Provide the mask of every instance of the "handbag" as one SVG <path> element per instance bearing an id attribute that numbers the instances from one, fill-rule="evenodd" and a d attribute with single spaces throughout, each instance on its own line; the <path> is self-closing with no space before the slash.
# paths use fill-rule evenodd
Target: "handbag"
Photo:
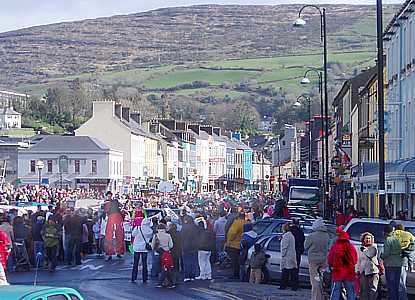
<path id="1" fill-rule="evenodd" d="M 373 259 L 373 256 L 372 258 L 365 254 L 366 257 L 369 258 L 370 261 L 377 267 L 379 271 L 379 276 L 384 275 L 385 271 L 385 269 L 384 264 L 382 260 L 378 260 L 378 264 L 375 263 Z"/>
<path id="2" fill-rule="evenodd" d="M 141 225 L 140 227 L 140 231 L 144 241 L 145 241 L 145 248 L 147 251 L 151 251 L 152 249 L 151 245 L 147 242 L 142 232 Z"/>

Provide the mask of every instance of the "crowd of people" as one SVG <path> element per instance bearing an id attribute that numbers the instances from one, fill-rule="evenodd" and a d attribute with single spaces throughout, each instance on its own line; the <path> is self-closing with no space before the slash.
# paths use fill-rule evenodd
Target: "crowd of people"
<path id="1" fill-rule="evenodd" d="M 231 279 L 260 284 L 265 276 L 265 266 L 269 257 L 258 241 L 258 235 L 253 226 L 255 221 L 268 217 L 281 218 L 290 216 L 283 199 L 275 195 L 254 194 L 247 197 L 240 193 L 231 194 L 218 192 L 194 196 L 179 193 L 167 195 L 157 194 L 142 196 L 119 196 L 108 192 L 104 195 L 91 191 L 67 191 L 26 188 L 9 194 L 12 201 L 30 195 L 34 197 L 30 199 L 50 204 L 47 210 L 43 210 L 41 205 L 35 213 L 28 212 L 22 216 L 12 209 L 0 215 L 0 283 L 8 283 L 4 273 L 13 271 L 13 249 L 15 242 L 23 242 L 26 247 L 30 266 L 38 268 L 46 268 L 53 273 L 58 264 L 80 265 L 86 256 L 93 253 L 110 261 L 116 256 L 120 260 L 129 251 L 133 256 L 131 282 L 137 282 L 140 263 L 142 283 L 147 283 L 150 277 L 157 278 L 158 287 L 175 288 L 178 284 L 199 280 L 212 280 L 214 265 L 221 265 L 224 260 L 228 260 L 231 271 Z M 280 289 L 290 288 L 295 291 L 299 288 L 299 273 L 302 255 L 307 252 L 313 300 L 324 299 L 324 273 L 327 268 L 331 269 L 330 299 L 337 300 L 344 293 L 348 299 L 376 299 L 380 288 L 380 276 L 385 274 L 389 299 L 406 299 L 406 275 L 412 269 L 415 237 L 400 224 L 393 222 L 385 228 L 383 249 L 378 249 L 373 232 L 362 232 L 360 248 L 353 245 L 344 227 L 357 213 L 351 208 L 344 214 L 339 210 L 332 226 L 337 227 L 335 240 L 329 233 L 328 224 L 320 217 L 312 223 L 312 232 L 306 236 L 298 219 L 294 219 L 282 225 L 282 233 L 280 237 L 281 273 Z M 102 207 L 95 210 L 76 210 L 65 206 L 66 197 L 102 197 L 104 201 Z M 146 213 L 150 208 L 159 209 L 159 213 L 150 216 Z M 46 195 L 40 201 L 39 195 Z"/>

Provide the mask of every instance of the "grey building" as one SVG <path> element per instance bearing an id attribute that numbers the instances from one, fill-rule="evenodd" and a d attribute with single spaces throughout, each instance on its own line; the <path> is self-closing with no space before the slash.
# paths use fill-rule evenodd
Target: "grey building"
<path id="1" fill-rule="evenodd" d="M 277 166 L 292 160 L 291 153 L 292 155 L 291 148 L 291 143 L 295 142 L 296 140 L 296 127 L 292 125 L 286 124 L 285 123 L 284 133 L 280 140 L 278 145 L 278 141 L 273 145 L 272 154 L 272 164 L 273 166 Z"/>
<path id="2" fill-rule="evenodd" d="M 0 176 L 2 183 L 15 183 L 17 178 L 18 162 L 18 151 L 22 149 L 27 149 L 29 146 L 29 141 L 25 141 L 20 138 L 0 137 Z M 3 169 L 5 165 L 4 179 L 3 176 Z"/>

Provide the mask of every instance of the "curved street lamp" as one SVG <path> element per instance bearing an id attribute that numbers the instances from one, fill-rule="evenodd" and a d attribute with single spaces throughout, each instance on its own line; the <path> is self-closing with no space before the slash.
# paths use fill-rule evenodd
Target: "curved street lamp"
<path id="1" fill-rule="evenodd" d="M 322 81 L 323 76 L 322 72 L 319 69 L 315 68 L 310 68 L 306 70 L 306 71 L 301 82 L 302 85 L 306 85 L 311 84 L 311 81 L 308 76 L 311 73 L 313 73 L 318 76 L 318 77 L 320 100 L 321 128 L 322 132 L 324 133 L 324 117 L 323 110 L 324 106 L 323 99 L 323 94 L 322 92 L 323 88 L 322 83 L 323 85 L 323 79 Z M 325 183 L 324 179 L 325 175 L 324 169 L 325 171 L 325 158 L 324 151 L 325 147 L 324 138 L 324 134 L 321 137 L 321 143 L 322 165 L 322 175 L 323 189 L 325 192 Z"/>
<path id="2" fill-rule="evenodd" d="M 303 105 L 302 102 L 304 99 L 307 103 L 308 107 L 308 133 L 309 137 L 308 154 L 308 177 L 311 178 L 311 160 L 312 162 L 311 153 L 311 145 L 312 141 L 311 126 L 311 99 L 308 95 L 303 94 L 299 96 L 298 96 L 295 103 L 294 102 L 294 107 L 300 107 Z"/>
<path id="3" fill-rule="evenodd" d="M 40 187 L 42 179 L 42 178 L 41 174 L 44 167 L 44 164 L 42 160 L 38 160 L 36 163 L 36 166 L 38 170 L 38 184 Z"/>
<path id="4" fill-rule="evenodd" d="M 311 8 L 315 9 L 319 12 L 320 16 L 320 38 L 323 45 L 323 58 L 324 80 L 324 110 L 325 134 L 324 138 L 326 147 L 325 148 L 325 189 L 324 210 L 323 214 L 327 219 L 329 210 L 326 208 L 329 203 L 329 167 L 328 160 L 329 162 L 328 137 L 329 128 L 328 109 L 328 83 L 327 85 L 328 77 L 328 65 L 327 42 L 327 37 L 326 14 L 326 9 L 320 7 L 316 5 L 305 5 L 299 10 L 298 17 L 293 24 L 295 28 L 296 27 L 302 27 L 306 26 L 307 22 L 302 18 L 302 12 L 307 8 Z"/>

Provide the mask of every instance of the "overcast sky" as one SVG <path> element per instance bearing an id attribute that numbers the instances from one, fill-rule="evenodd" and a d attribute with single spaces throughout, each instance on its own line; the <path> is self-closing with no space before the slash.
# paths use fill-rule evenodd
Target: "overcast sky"
<path id="1" fill-rule="evenodd" d="M 0 0 L 0 32 L 22 28 L 36 25 L 98 17 L 132 13 L 163 7 L 185 6 L 199 4 L 271 4 L 314 3 L 312 4 L 322 3 L 341 4 L 339 3 L 358 4 L 375 4 L 376 0 L 275 0 Z M 402 3 L 404 0 L 384 0 L 384 3 Z"/>

